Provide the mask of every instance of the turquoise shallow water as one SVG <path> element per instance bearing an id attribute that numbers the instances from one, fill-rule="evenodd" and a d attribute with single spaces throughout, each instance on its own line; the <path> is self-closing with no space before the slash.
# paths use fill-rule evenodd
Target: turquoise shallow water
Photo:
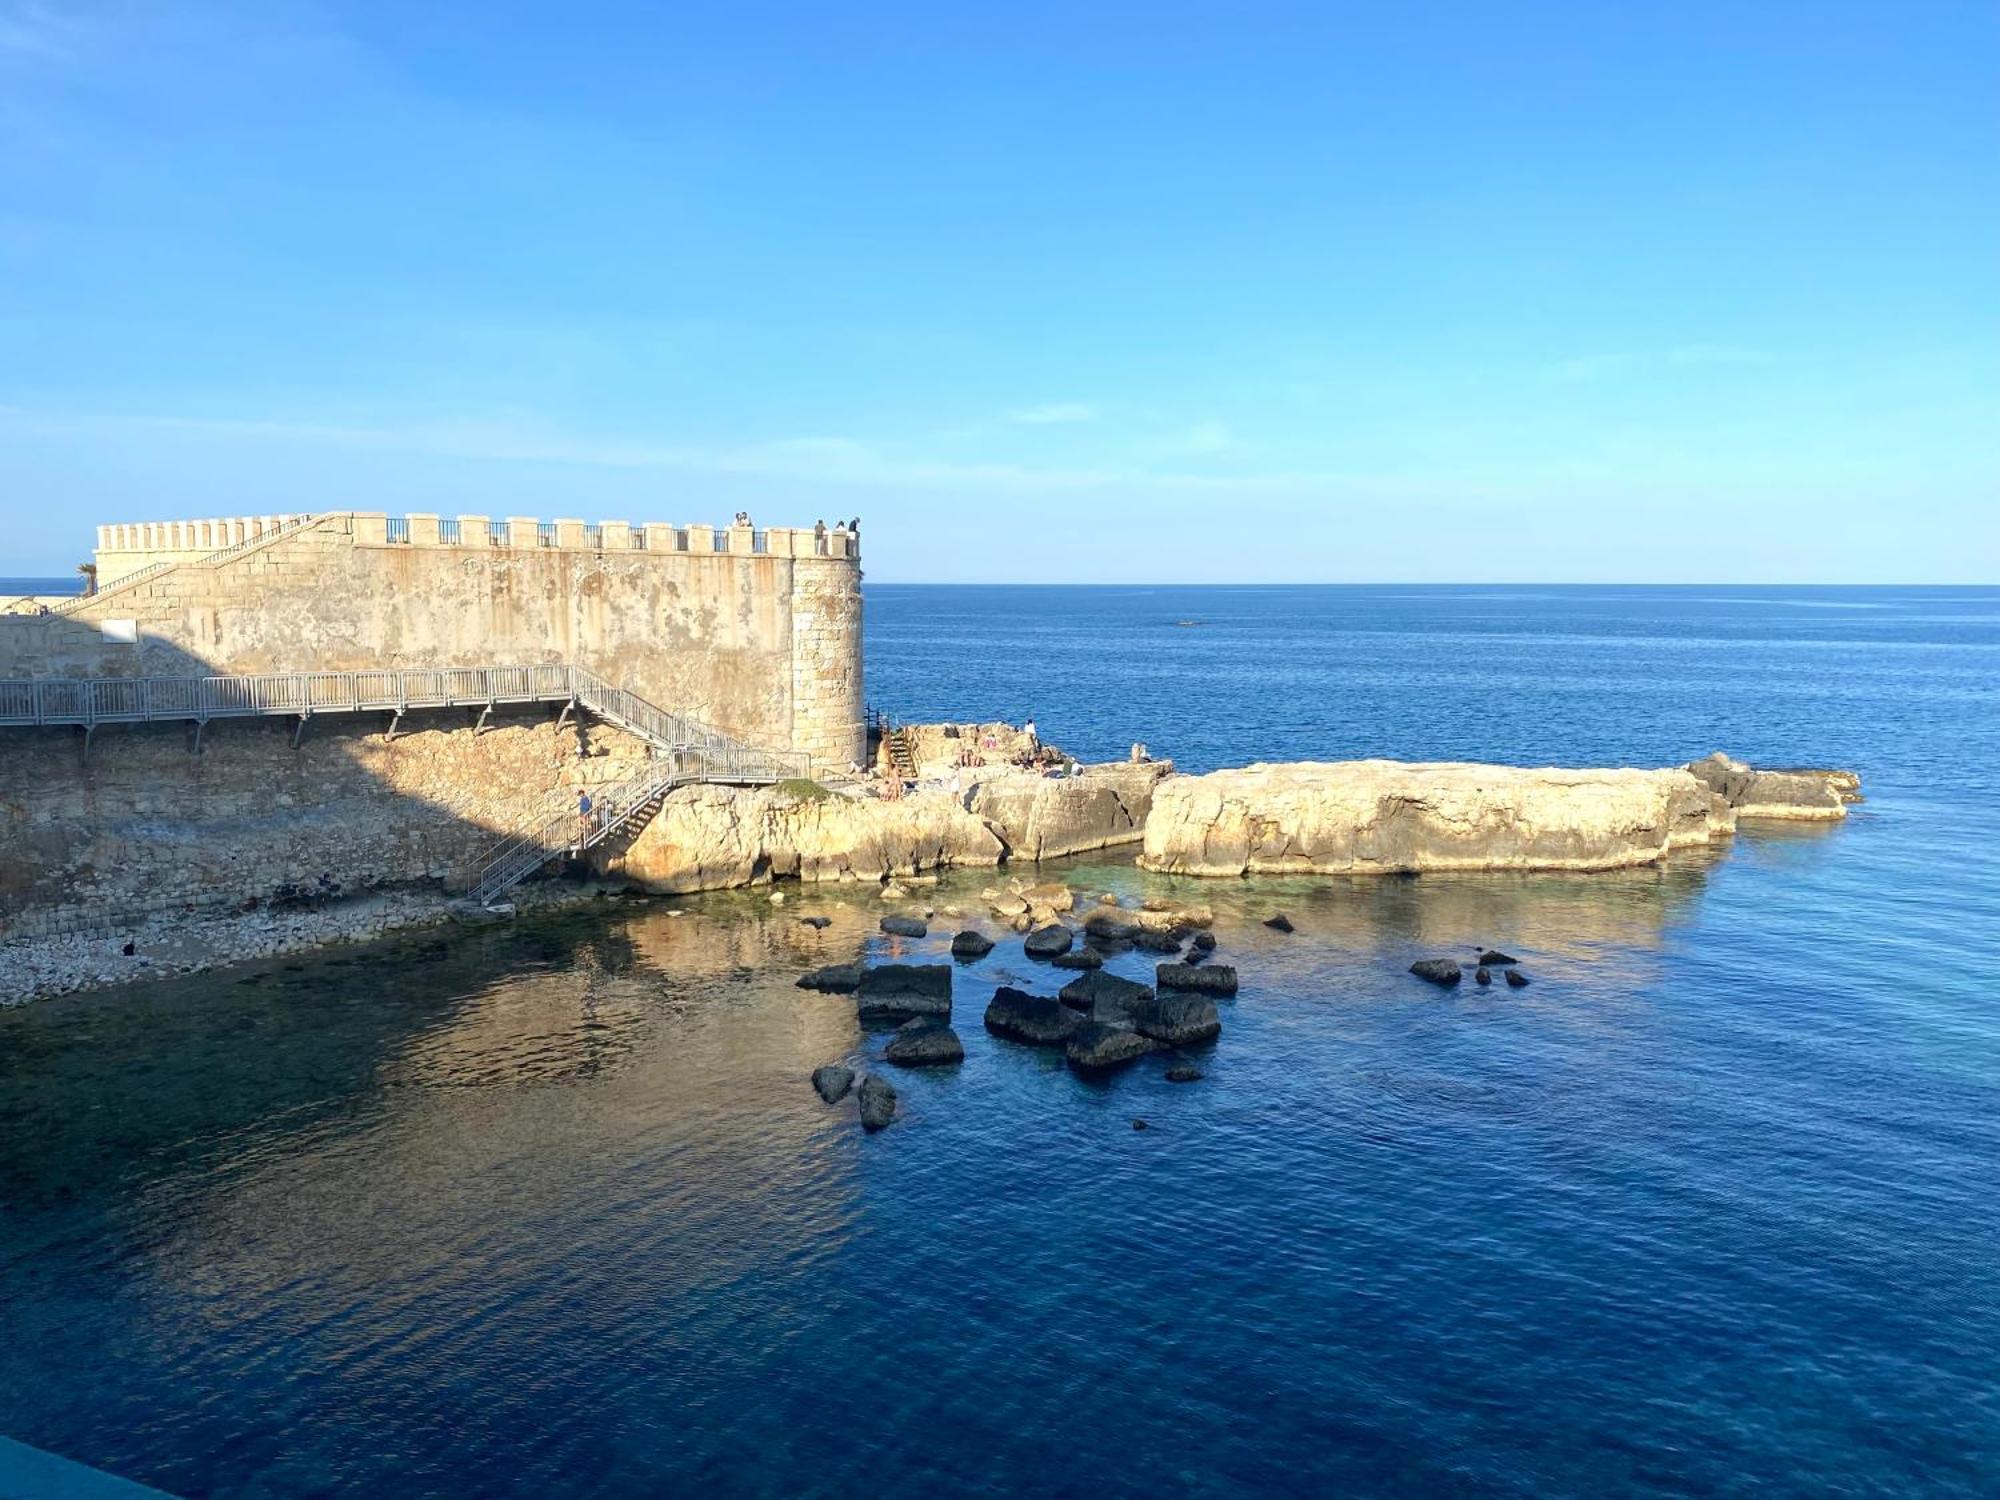
<path id="1" fill-rule="evenodd" d="M 1156 1061 L 1096 1085 L 978 1028 L 994 982 L 1054 983 L 1008 944 L 959 979 L 960 1070 L 898 1078 L 904 1117 L 873 1139 L 804 1086 L 812 1064 L 880 1054 L 844 1001 L 791 988 L 802 966 L 886 948 L 866 893 L 807 892 L 779 910 L 746 893 L 639 906 L 42 1005 L 0 1015 L 0 1431 L 187 1495 L 831 1494 L 860 1486 L 996 1494 L 1988 1494 L 2000 1485 L 2000 996 L 1990 968 L 2000 953 L 2000 591 L 1488 590 L 871 590 L 870 697 L 906 717 L 1035 714 L 1045 737 L 1102 756 L 1138 738 L 1196 768 L 1263 755 L 1470 756 L 1535 763 L 1670 763 L 1719 747 L 1762 761 L 1851 764 L 1870 799 L 1838 828 L 1765 827 L 1659 870 L 1605 876 L 1168 883 L 1103 857 L 1064 866 L 1079 886 L 1207 898 L 1245 983 L 1198 1085 L 1168 1085 Z M 1412 956 L 1489 942 L 1523 956 L 1536 982 L 1518 995 L 1438 994 L 1401 972 Z M 977 895 L 977 873 L 941 885 L 938 902 Z M 1288 939 L 1257 925 L 1274 908 L 1299 925 Z"/>

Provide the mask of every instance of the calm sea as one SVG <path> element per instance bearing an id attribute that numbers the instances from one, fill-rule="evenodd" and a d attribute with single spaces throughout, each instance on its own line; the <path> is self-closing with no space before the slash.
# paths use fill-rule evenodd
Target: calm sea
<path id="1" fill-rule="evenodd" d="M 1170 1086 L 1154 1060 L 1105 1085 L 984 1034 L 978 1017 L 996 981 L 1054 986 L 1008 943 L 958 979 L 961 1069 L 898 1078 L 903 1117 L 872 1139 L 805 1086 L 811 1065 L 880 1054 L 845 1001 L 792 988 L 803 966 L 885 949 L 867 892 L 799 891 L 781 909 L 743 892 L 469 932 L 0 1014 L 0 1432 L 192 1496 L 830 1495 L 1993 1495 L 2000 1470 L 2000 590 L 1548 589 L 872 589 L 869 595 L 869 697 L 899 718 L 1035 716 L 1044 737 L 1091 756 L 1121 755 L 1135 738 L 1195 770 L 1260 757 L 1391 755 L 1567 764 L 1668 764 L 1721 748 L 1760 762 L 1851 765 L 1870 798 L 1840 827 L 1749 827 L 1731 846 L 1623 875 L 1208 883 L 1163 881 L 1102 857 L 1063 867 L 1081 887 L 1206 898 L 1244 983 L 1199 1084 Z M 1437 993 L 1402 973 L 1412 957 L 1493 943 L 1522 956 L 1535 983 L 1517 994 Z M 935 899 L 977 905 L 978 874 L 948 878 Z"/>

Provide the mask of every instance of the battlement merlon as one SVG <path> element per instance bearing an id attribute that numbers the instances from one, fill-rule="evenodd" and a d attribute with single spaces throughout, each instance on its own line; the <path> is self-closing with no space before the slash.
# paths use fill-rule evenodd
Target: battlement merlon
<path id="1" fill-rule="evenodd" d="M 859 535 L 835 527 L 822 534 L 811 528 L 690 525 L 507 517 L 413 513 L 402 516 L 350 511 L 354 546 L 454 547 L 750 555 L 859 559 Z M 159 563 L 196 561 L 226 549 L 246 545 L 304 519 L 300 514 L 271 515 L 98 525 L 96 562 L 99 587 Z"/>

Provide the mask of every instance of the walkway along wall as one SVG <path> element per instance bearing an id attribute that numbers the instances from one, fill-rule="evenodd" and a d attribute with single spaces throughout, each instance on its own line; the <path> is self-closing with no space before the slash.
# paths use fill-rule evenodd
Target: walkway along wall
<path id="1" fill-rule="evenodd" d="M 235 673 L 570 661 L 669 709 L 700 718 L 757 745 L 808 751 L 820 764 L 843 768 L 864 755 L 860 567 L 851 537 L 795 530 L 537 521 L 341 513 L 312 518 L 262 518 L 99 528 L 101 592 L 51 616 L 0 620 L 0 677 L 171 674 L 197 659 L 206 671 Z M 189 556 L 212 541 L 227 551 Z"/>

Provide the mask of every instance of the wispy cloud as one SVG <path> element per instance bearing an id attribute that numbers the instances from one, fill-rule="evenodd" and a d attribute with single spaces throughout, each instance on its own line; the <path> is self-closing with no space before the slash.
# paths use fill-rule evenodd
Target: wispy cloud
<path id="1" fill-rule="evenodd" d="M 563 431 L 529 416 L 517 419 L 348 424 L 250 418 L 166 416 L 135 413 L 72 412 L 0 405 L 0 428 L 38 435 L 133 441 L 174 436 L 335 447 L 497 463 L 543 463 L 597 468 L 675 471 L 883 489 L 949 489 L 1018 494 L 1125 490 L 1198 494 L 1386 492 L 1429 488 L 1427 481 L 1409 476 L 1306 470 L 1219 473 L 1205 466 L 1198 472 L 1136 463 L 1066 466 L 941 461 L 846 435 L 806 435 L 729 447 L 709 447 Z M 1221 423 L 1199 423 L 1173 446 L 1183 456 L 1212 456 L 1233 446 Z"/>
<path id="2" fill-rule="evenodd" d="M 1052 402 L 1009 412 L 1008 420 L 1017 424 L 1032 425 L 1048 425 L 1087 423 L 1098 421 L 1100 413 L 1095 406 L 1080 402 Z"/>
<path id="3" fill-rule="evenodd" d="M 1775 362 L 1780 356 L 1770 351 L 1731 345 L 1696 343 L 1659 349 L 1626 351 L 1592 354 L 1559 361 L 1550 370 L 1559 381 L 1586 382 L 1618 378 L 1654 370 L 1707 367 L 1764 365 Z"/>

